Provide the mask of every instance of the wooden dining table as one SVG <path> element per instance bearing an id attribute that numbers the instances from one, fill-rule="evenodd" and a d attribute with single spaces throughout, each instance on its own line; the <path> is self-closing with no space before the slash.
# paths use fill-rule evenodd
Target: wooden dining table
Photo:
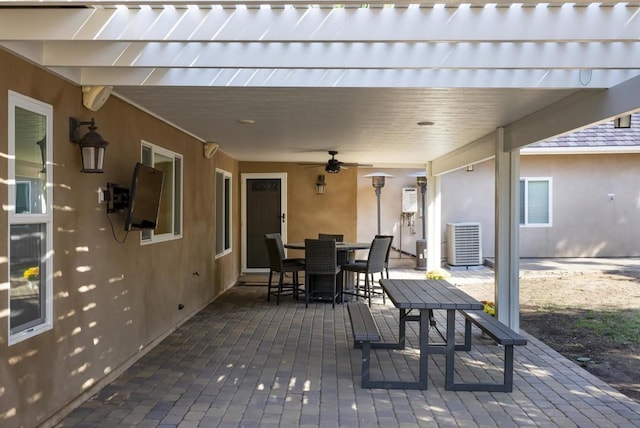
<path id="1" fill-rule="evenodd" d="M 399 310 L 399 325 L 398 342 L 371 343 L 371 348 L 404 349 L 406 345 L 406 321 L 419 321 L 419 377 L 417 381 L 371 381 L 373 387 L 397 389 L 427 389 L 428 383 L 428 362 L 429 354 L 444 354 L 446 359 L 445 378 L 445 389 L 452 389 L 454 382 L 454 365 L 455 351 L 465 349 L 463 345 L 455 345 L 455 318 L 457 310 L 482 310 L 484 305 L 445 280 L 418 280 L 396 279 L 381 279 L 380 283 L 390 300 Z M 446 310 L 446 333 L 442 335 L 443 343 L 429 344 L 429 330 L 436 327 L 433 318 L 433 310 Z"/>

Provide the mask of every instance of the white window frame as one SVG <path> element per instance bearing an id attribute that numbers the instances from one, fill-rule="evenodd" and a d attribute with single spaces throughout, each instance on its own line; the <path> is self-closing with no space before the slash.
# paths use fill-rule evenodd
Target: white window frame
<path id="1" fill-rule="evenodd" d="M 151 230 L 143 230 L 140 234 L 140 241 L 141 245 L 145 245 L 179 239 L 183 238 L 183 220 L 184 194 L 183 190 L 184 166 L 183 156 L 180 154 L 159 146 L 146 141 L 142 140 L 141 145 L 141 162 L 148 166 L 155 166 L 155 156 L 159 155 L 173 159 L 174 173 L 173 177 L 164 176 L 163 189 L 170 185 L 173 189 L 172 208 L 172 212 L 179 215 L 179 232 L 174 229 L 170 232 L 158 234 Z M 179 159 L 180 166 L 179 177 L 180 182 L 178 187 L 179 201 L 176 201 L 176 187 L 175 183 L 176 165 L 176 159 Z M 151 164 L 145 163 L 143 153 L 145 149 L 151 150 Z M 172 229 L 175 225 L 175 217 L 172 222 Z M 176 204 L 179 204 L 178 210 L 176 212 Z"/>
<path id="2" fill-rule="evenodd" d="M 524 182 L 524 193 L 521 197 L 524 203 L 524 223 L 519 224 L 522 227 L 552 227 L 553 209 L 552 200 L 553 202 L 553 194 L 552 177 L 521 177 L 519 182 Z M 529 216 L 528 203 L 529 182 L 546 182 L 548 183 L 548 223 L 529 223 L 528 216 Z"/>
<path id="3" fill-rule="evenodd" d="M 9 263 L 11 259 L 10 249 L 11 231 L 11 226 L 15 224 L 44 224 L 46 229 L 45 238 L 46 242 L 45 253 L 45 272 L 40 272 L 40 292 L 44 299 L 42 308 L 44 313 L 41 322 L 24 330 L 15 333 L 11 333 L 11 322 L 7 320 L 8 344 L 12 345 L 38 335 L 53 328 L 53 212 L 52 208 L 53 194 L 52 142 L 53 136 L 53 106 L 12 91 L 8 91 L 8 205 L 7 251 Z M 42 213 L 17 213 L 15 204 L 16 190 L 15 163 L 16 149 L 15 108 L 21 108 L 42 115 L 46 117 L 46 200 L 42 207 Z M 11 294 L 9 289 L 7 296 L 8 317 L 10 317 L 11 309 Z M 10 284 L 10 269 L 7 269 L 7 283 Z"/>
<path id="4" fill-rule="evenodd" d="M 222 223 L 222 231 L 218 229 L 218 220 L 216 217 L 216 240 L 214 243 L 215 259 L 219 258 L 231 253 L 233 248 L 232 239 L 232 232 L 233 228 L 231 223 L 233 219 L 232 212 L 233 182 L 231 173 L 222 169 L 216 168 L 215 173 L 216 171 L 216 191 L 215 200 L 216 206 L 215 208 L 216 216 L 220 211 L 224 217 Z M 228 194 L 224 193 L 220 196 L 217 191 L 217 181 L 219 176 L 221 176 L 225 183 L 229 182 L 228 190 Z M 224 234 L 223 242 L 228 242 L 228 247 L 223 248 L 221 252 L 218 252 L 217 243 L 218 233 Z M 221 202 L 224 206 L 218 211 L 218 206 Z M 222 185 L 223 192 L 225 192 L 226 186 Z M 224 226 L 228 224 L 228 228 Z"/>

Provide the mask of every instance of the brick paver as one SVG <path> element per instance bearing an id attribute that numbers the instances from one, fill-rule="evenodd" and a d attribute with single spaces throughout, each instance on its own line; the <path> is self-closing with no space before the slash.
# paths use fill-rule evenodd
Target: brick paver
<path id="1" fill-rule="evenodd" d="M 277 306 L 266 301 L 266 289 L 262 284 L 235 286 L 176 330 L 117 379 L 75 410 L 60 423 L 60 427 L 116 427 L 128 426 L 151 427 L 370 427 L 463 426 L 467 427 L 574 426 L 640 426 L 640 404 L 623 395 L 526 333 L 530 344 L 515 349 L 514 391 L 510 393 L 454 392 L 444 390 L 444 355 L 430 356 L 428 391 L 360 389 L 360 351 L 353 347 L 346 306 L 314 303 L 305 309 L 304 302 L 286 298 Z M 456 375 L 465 379 L 500 379 L 503 351 L 474 331 L 474 347 L 471 353 L 459 352 L 456 363 Z M 377 350 L 372 353 L 371 373 L 374 378 L 399 376 L 410 378 L 417 375 L 416 328 L 411 324 L 408 329 L 409 348 L 402 351 Z M 397 333 L 397 314 L 391 303 L 382 306 L 381 301 L 373 304 L 372 310 L 385 338 L 392 341 Z M 494 272 L 485 268 L 477 271 L 454 272 L 457 281 L 490 280 Z M 425 274 L 409 269 L 394 274 L 412 276 Z M 437 313 L 441 325 L 445 319 Z M 464 331 L 460 321 L 458 331 Z"/>

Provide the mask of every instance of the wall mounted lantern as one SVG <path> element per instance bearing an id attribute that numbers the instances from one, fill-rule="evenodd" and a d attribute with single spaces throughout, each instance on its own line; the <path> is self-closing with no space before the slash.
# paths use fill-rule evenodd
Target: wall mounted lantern
<path id="1" fill-rule="evenodd" d="M 70 116 L 69 124 L 70 141 L 79 145 L 81 153 L 82 163 L 83 164 L 81 172 L 88 173 L 103 173 L 104 155 L 108 142 L 104 141 L 101 136 L 97 133 L 94 119 L 92 118 L 90 122 L 83 122 Z M 79 133 L 79 127 L 88 125 L 89 131 L 81 139 Z"/>
<path id="2" fill-rule="evenodd" d="M 324 195 L 326 186 L 325 180 L 325 176 L 323 175 L 318 175 L 318 177 L 316 183 L 315 182 L 316 188 L 316 194 L 319 195 Z"/>
<path id="3" fill-rule="evenodd" d="M 622 116 L 615 119 L 614 122 L 614 128 L 630 128 L 631 126 L 631 115 L 625 115 L 627 116 Z"/>
<path id="4" fill-rule="evenodd" d="M 372 177 L 372 186 L 374 187 L 377 200 L 377 231 L 378 235 L 381 234 L 381 227 L 380 206 L 380 202 L 381 190 L 385 184 L 385 180 L 387 177 L 392 178 L 395 176 L 386 173 L 379 172 L 368 174 L 363 177 Z"/>

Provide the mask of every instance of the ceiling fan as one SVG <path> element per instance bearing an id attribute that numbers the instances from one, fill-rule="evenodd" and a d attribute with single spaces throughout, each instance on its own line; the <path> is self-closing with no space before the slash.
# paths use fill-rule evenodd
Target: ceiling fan
<path id="1" fill-rule="evenodd" d="M 324 166 L 327 173 L 339 173 L 342 168 L 347 169 L 351 166 L 373 166 L 369 164 L 349 163 L 342 162 L 335 158 L 339 151 L 331 150 L 327 152 L 332 156 L 326 163 L 308 163 L 303 165 L 314 166 Z"/>

